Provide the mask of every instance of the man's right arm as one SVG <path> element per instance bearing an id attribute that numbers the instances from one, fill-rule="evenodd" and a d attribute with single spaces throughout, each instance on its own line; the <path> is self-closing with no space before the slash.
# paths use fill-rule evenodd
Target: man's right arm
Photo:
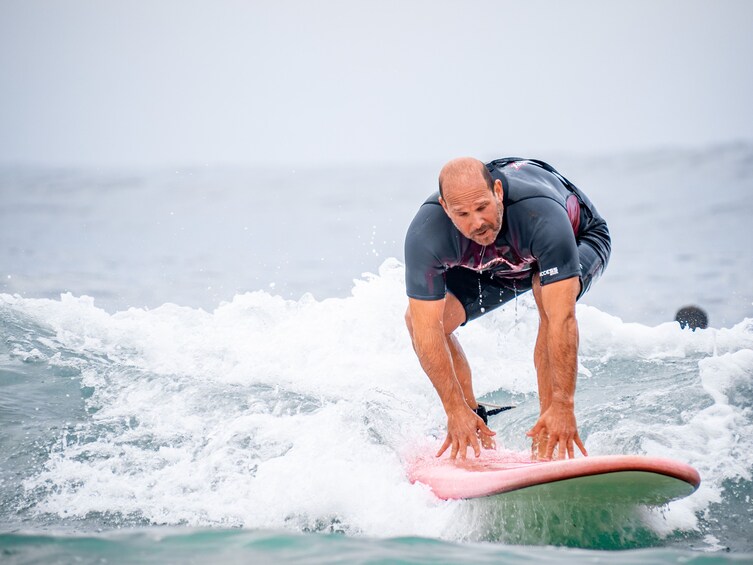
<path id="1" fill-rule="evenodd" d="M 443 322 L 445 300 L 421 300 L 409 298 L 409 305 L 411 318 L 413 345 L 422 367 L 430 379 L 440 398 L 447 416 L 447 437 L 437 456 L 439 456 L 451 446 L 451 458 L 455 458 L 458 453 L 464 459 L 467 446 L 471 446 L 476 456 L 480 456 L 479 431 L 489 436 L 495 435 L 471 409 L 466 402 L 455 372 Z"/>

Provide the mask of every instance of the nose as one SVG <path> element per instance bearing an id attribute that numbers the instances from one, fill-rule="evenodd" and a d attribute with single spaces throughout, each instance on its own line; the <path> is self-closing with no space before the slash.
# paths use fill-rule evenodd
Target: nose
<path id="1" fill-rule="evenodd" d="M 485 223 L 485 221 L 482 215 L 478 213 L 474 215 L 472 222 L 472 231 L 475 232 L 482 228 Z"/>

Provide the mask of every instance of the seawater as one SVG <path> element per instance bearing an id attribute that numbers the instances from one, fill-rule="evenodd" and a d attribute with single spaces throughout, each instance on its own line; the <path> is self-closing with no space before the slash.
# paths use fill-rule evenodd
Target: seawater
<path id="1" fill-rule="evenodd" d="M 591 454 L 634 453 L 677 458 L 698 468 L 704 482 L 694 495 L 659 509 L 605 507 L 597 512 L 565 505 L 545 509 L 498 499 L 442 502 L 405 478 L 404 463 L 415 451 L 434 449 L 444 433 L 443 412 L 412 351 L 402 320 L 405 304 L 400 233 L 430 187 L 423 169 L 306 173 L 309 184 L 290 181 L 293 174 L 145 173 L 138 175 L 11 169 L 2 173 L 3 291 L 0 303 L 0 551 L 7 562 L 150 562 L 285 561 L 424 562 L 613 561 L 618 563 L 749 562 L 753 557 L 753 416 L 753 318 L 745 305 L 752 295 L 737 283 L 753 273 L 733 231 L 742 227 L 753 152 L 748 146 L 717 148 L 715 158 L 698 161 L 696 153 L 667 154 L 660 162 L 626 156 L 611 161 L 581 160 L 559 168 L 591 195 L 612 226 L 616 253 L 599 289 L 578 305 L 581 341 L 577 403 L 580 431 Z M 530 295 L 458 331 L 472 364 L 476 393 L 488 401 L 518 405 L 490 421 L 505 449 L 527 451 L 526 433 L 537 417 L 532 351 L 538 317 Z M 704 265 L 686 263 L 681 238 L 667 223 L 661 272 L 629 260 L 661 232 L 669 193 L 700 192 L 687 169 L 692 163 L 718 185 L 716 199 L 678 203 L 675 217 L 692 218 L 699 237 L 688 235 Z M 692 332 L 672 323 L 673 297 L 698 301 L 711 312 L 711 328 Z M 709 272 L 707 295 L 683 277 Z M 727 202 L 726 233 L 706 210 L 722 207 Z M 731 261 L 726 270 L 709 268 L 716 249 Z M 605 189 L 609 177 L 616 186 L 637 186 L 631 194 Z M 632 200 L 656 191 L 656 208 Z M 677 177 L 691 182 L 682 189 L 669 182 Z M 728 296 L 718 303 L 704 297 Z"/>

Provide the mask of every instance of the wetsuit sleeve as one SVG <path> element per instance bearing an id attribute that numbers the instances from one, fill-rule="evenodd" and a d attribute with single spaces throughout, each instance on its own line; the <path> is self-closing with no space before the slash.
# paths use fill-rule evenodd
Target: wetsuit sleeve
<path id="1" fill-rule="evenodd" d="M 438 300 L 444 298 L 446 292 L 446 288 L 444 275 L 446 267 L 440 257 L 442 256 L 441 247 L 446 236 L 448 219 L 440 205 L 425 203 L 418 211 L 407 232 L 405 242 L 406 288 L 407 295 L 412 298 L 422 300 Z"/>
<path id="2" fill-rule="evenodd" d="M 523 229 L 529 230 L 530 252 L 536 258 L 539 269 L 541 284 L 544 285 L 580 275 L 579 256 L 574 232 L 566 211 L 560 204 L 549 198 L 531 198 L 518 204 L 529 220 L 520 223 Z"/>

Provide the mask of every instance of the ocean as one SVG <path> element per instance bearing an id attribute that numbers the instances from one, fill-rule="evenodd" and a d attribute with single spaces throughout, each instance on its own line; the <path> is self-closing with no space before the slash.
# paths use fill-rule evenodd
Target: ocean
<path id="1" fill-rule="evenodd" d="M 579 304 L 580 352 L 576 407 L 580 430 L 590 454 L 644 454 L 676 458 L 699 469 L 703 485 L 691 496 L 658 509 L 510 504 L 503 497 L 445 502 L 405 478 L 405 463 L 415 452 L 435 448 L 444 429 L 443 411 L 412 350 L 403 320 L 406 304 L 402 245 L 405 229 L 421 202 L 435 189 L 439 163 L 243 168 L 203 166 L 153 170 L 70 169 L 0 166 L 0 555 L 3 563 L 218 563 L 254 562 L 457 563 L 472 562 L 749 563 L 753 561 L 753 258 L 749 248 L 753 210 L 753 143 L 732 143 L 701 148 L 665 149 L 606 156 L 540 155 L 587 193 L 610 225 L 614 251 L 608 270 Z M 523 451 L 538 408 L 532 353 L 538 319 L 532 296 L 527 295 L 457 331 L 474 371 L 474 387 L 481 400 L 518 406 L 489 421 L 504 449 Z M 709 328 L 690 331 L 673 322 L 676 310 L 694 303 L 709 313 Z"/>

